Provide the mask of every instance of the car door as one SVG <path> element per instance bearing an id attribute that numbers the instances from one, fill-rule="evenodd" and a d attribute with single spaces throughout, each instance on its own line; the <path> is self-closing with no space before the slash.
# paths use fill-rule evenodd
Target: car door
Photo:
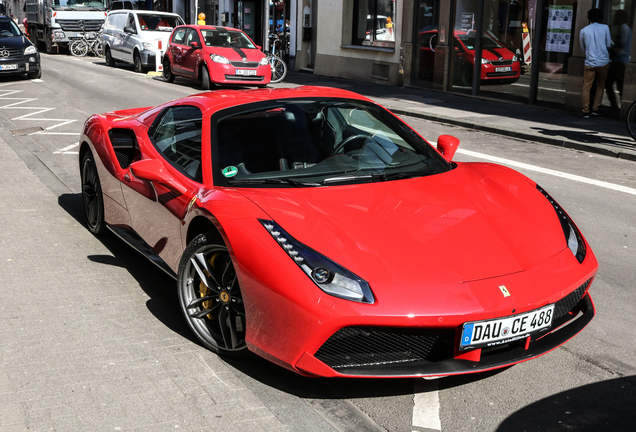
<path id="1" fill-rule="evenodd" d="M 126 19 L 126 21 L 122 35 L 123 39 L 122 46 L 122 58 L 124 61 L 132 63 L 133 61 L 133 50 L 135 46 L 137 37 L 139 31 L 136 24 L 134 14 L 129 13 Z"/>
<path id="2" fill-rule="evenodd" d="M 169 46 L 170 56 L 172 59 L 172 69 L 174 73 L 181 74 L 185 74 L 186 72 L 183 65 L 183 55 L 185 48 L 186 39 L 186 35 L 187 27 L 180 27 L 175 30 L 170 44 Z"/>
<path id="3" fill-rule="evenodd" d="M 188 28 L 185 37 L 186 38 L 182 61 L 183 69 L 186 74 L 193 77 L 197 77 L 197 66 L 199 63 L 201 53 L 203 52 L 201 46 L 201 38 L 200 38 L 197 30 L 193 28 Z M 196 46 L 192 45 L 196 42 Z"/>
<path id="4" fill-rule="evenodd" d="M 168 265 L 176 265 L 182 252 L 181 229 L 181 222 L 191 201 L 202 185 L 201 159 L 202 114 L 200 109 L 194 106 L 181 105 L 166 108 L 159 115 L 149 130 L 148 137 L 157 151 L 142 155 L 143 161 L 155 158 L 162 163 L 162 176 L 168 181 L 158 182 L 148 181 L 135 177 L 133 173 L 135 164 L 131 164 L 131 172 L 126 172 L 122 177 L 122 188 L 133 229 Z"/>
<path id="5" fill-rule="evenodd" d="M 123 58 L 123 44 L 125 37 L 124 28 L 126 23 L 127 15 L 126 13 L 116 13 L 108 17 L 109 25 L 105 33 L 109 35 L 106 41 L 109 45 L 112 57 L 119 60 Z"/>

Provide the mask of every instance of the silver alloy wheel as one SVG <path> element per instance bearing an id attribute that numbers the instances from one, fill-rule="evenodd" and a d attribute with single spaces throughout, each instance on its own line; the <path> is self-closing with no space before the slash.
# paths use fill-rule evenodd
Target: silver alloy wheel
<path id="1" fill-rule="evenodd" d="M 234 355 L 247 351 L 245 340 L 245 310 L 242 294 L 232 260 L 227 248 L 224 244 L 208 240 L 208 234 L 202 234 L 193 239 L 184 252 L 179 268 L 178 285 L 180 304 L 187 322 L 199 340 L 208 348 L 216 353 Z"/>

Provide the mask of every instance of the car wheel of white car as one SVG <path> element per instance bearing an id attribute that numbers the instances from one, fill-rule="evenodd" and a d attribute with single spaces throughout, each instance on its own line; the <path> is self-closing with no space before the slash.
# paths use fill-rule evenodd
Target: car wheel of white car
<path id="1" fill-rule="evenodd" d="M 104 49 L 104 53 L 106 65 L 112 67 L 115 65 L 115 62 L 111 54 L 110 49 L 108 46 L 105 46 Z"/>
<path id="2" fill-rule="evenodd" d="M 135 72 L 141 73 L 144 72 L 145 69 L 141 61 L 141 59 L 139 53 L 135 53 L 134 56 L 134 68 Z"/>

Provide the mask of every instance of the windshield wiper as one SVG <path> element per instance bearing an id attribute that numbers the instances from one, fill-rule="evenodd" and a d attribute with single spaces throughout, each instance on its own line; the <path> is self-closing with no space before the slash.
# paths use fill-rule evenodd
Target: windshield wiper
<path id="1" fill-rule="evenodd" d="M 302 181 L 289 178 L 267 178 L 265 179 L 241 179 L 229 180 L 228 183 L 232 185 L 251 184 L 282 184 L 289 185 L 297 187 L 314 187 L 321 186 L 321 183 Z"/>
<path id="2" fill-rule="evenodd" d="M 428 172 L 418 171 L 409 171 L 405 172 L 399 171 L 401 172 L 394 172 L 390 173 L 384 172 L 380 172 L 362 175 L 354 175 L 335 177 L 325 179 L 322 183 L 323 184 L 346 182 L 363 179 L 383 181 L 407 178 L 418 177 L 437 173 L 437 171 Z"/>

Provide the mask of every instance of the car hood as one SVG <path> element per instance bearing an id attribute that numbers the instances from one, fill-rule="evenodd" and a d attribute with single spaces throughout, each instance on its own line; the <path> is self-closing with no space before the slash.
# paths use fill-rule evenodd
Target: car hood
<path id="1" fill-rule="evenodd" d="M 258 49 L 237 48 L 227 47 L 208 47 L 207 50 L 210 54 L 216 54 L 222 56 L 226 58 L 230 61 L 242 61 L 244 57 L 250 62 L 259 61 L 265 56 L 263 52 Z"/>
<path id="2" fill-rule="evenodd" d="M 240 189 L 241 193 L 255 203 L 293 237 L 350 270 L 371 283 L 411 284 L 421 282 L 451 284 L 473 281 L 520 272 L 531 268 L 553 257 L 566 247 L 564 236 L 553 208 L 529 180 L 514 171 L 494 165 L 477 163 L 461 165 L 449 172 L 432 176 L 367 184 L 294 189 Z"/>
<path id="3" fill-rule="evenodd" d="M 514 56 L 513 52 L 507 49 L 508 48 L 484 48 L 482 51 L 482 58 L 491 61 L 495 61 L 500 59 L 505 60 L 510 60 Z"/>
<path id="4" fill-rule="evenodd" d="M 5 48 L 21 48 L 23 47 L 25 48 L 33 44 L 24 36 L 15 36 L 13 37 L 0 37 L 0 49 Z"/>

